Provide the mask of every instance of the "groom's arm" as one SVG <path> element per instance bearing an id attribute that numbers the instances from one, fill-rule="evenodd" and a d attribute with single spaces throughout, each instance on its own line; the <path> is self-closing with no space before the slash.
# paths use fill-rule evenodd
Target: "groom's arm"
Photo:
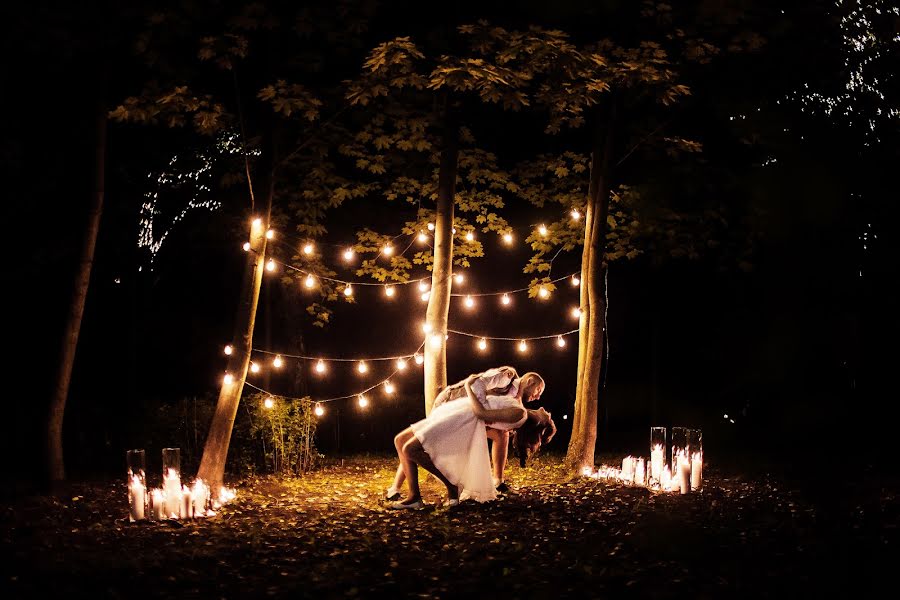
<path id="1" fill-rule="evenodd" d="M 497 388 L 503 388 L 510 384 L 517 376 L 515 369 L 508 366 L 501 367 L 490 369 L 478 375 L 472 380 L 471 385 L 472 391 L 483 405 L 486 403 L 487 390 Z"/>

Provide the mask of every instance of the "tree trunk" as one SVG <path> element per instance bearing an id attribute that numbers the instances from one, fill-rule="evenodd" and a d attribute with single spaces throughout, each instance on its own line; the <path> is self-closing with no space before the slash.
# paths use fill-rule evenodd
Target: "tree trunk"
<path id="1" fill-rule="evenodd" d="M 589 193 L 585 218 L 585 237 L 583 246 L 580 295 L 579 352 L 573 429 L 566 457 L 566 468 L 576 472 L 587 465 L 593 467 L 597 432 L 599 384 L 603 359 L 603 338 L 605 330 L 605 303 L 603 269 L 603 260 L 610 188 L 609 180 L 610 161 L 613 148 L 613 125 L 615 121 L 615 101 L 610 106 L 606 126 L 598 126 L 593 144 Z"/>
<path id="2" fill-rule="evenodd" d="M 259 225 L 250 225 L 250 249 L 248 253 L 240 304 L 238 308 L 232 345 L 233 351 L 228 361 L 227 372 L 233 376 L 232 383 L 222 383 L 216 408 L 206 441 L 197 477 L 203 480 L 214 490 L 221 486 L 234 423 L 250 361 L 255 320 L 265 266 L 266 244 L 266 232 L 269 226 L 274 188 L 274 174 L 275 166 L 274 145 L 270 138 L 263 150 L 263 170 L 264 184 L 261 188 L 264 194 L 264 211 L 259 217 L 261 221 Z"/>
<path id="3" fill-rule="evenodd" d="M 446 344 L 444 338 L 447 332 L 451 287 L 453 248 L 453 228 L 456 180 L 458 168 L 458 128 L 448 106 L 447 111 L 439 171 L 432 284 L 426 316 L 426 323 L 431 326 L 424 345 L 424 368 L 425 412 L 429 414 L 437 394 L 447 385 L 446 356 Z M 432 340 L 441 342 L 433 345 Z"/>
<path id="4" fill-rule="evenodd" d="M 75 279 L 73 293 L 61 346 L 55 383 L 49 403 L 46 426 L 45 455 L 46 480 L 53 491 L 66 480 L 62 435 L 65 409 L 90 279 L 103 208 L 105 188 L 105 159 L 107 132 L 107 110 L 103 96 L 97 104 L 96 125 L 94 189 L 78 268 Z"/>

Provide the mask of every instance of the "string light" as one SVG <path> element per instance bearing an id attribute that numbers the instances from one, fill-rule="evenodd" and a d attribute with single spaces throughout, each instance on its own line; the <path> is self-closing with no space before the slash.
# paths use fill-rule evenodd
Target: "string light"
<path id="1" fill-rule="evenodd" d="M 424 292 L 426 293 L 421 294 L 421 300 L 426 302 L 429 300 L 430 296 L 430 291 Z"/>
<path id="2" fill-rule="evenodd" d="M 385 381 L 384 385 L 385 393 L 389 395 L 393 394 L 395 390 L 395 386 L 389 381 Z"/>
<path id="3" fill-rule="evenodd" d="M 280 355 L 276 355 L 275 359 L 273 361 L 273 366 L 276 368 L 281 368 L 283 364 L 283 360 L 281 356 Z"/>
<path id="4" fill-rule="evenodd" d="M 386 256 L 391 256 L 393 253 L 394 249 L 392 245 L 385 245 L 382 250 L 382 253 Z"/>
<path id="5" fill-rule="evenodd" d="M 266 231 L 266 238 L 271 240 L 272 239 L 274 238 L 274 230 L 270 229 Z"/>
<path id="6" fill-rule="evenodd" d="M 224 354 L 227 355 L 231 355 L 233 352 L 233 347 L 229 344 L 224 347 Z"/>
<path id="7" fill-rule="evenodd" d="M 576 209 L 572 209 L 571 214 L 572 218 L 577 221 L 580 220 L 581 216 L 580 212 Z"/>
<path id="8" fill-rule="evenodd" d="M 357 368 L 358 372 L 362 374 L 367 372 L 368 371 L 368 367 L 366 363 L 364 361 L 360 361 L 358 364 Z"/>
<path id="9" fill-rule="evenodd" d="M 464 275 L 460 273 L 454 275 L 454 279 L 455 283 L 460 284 L 464 283 Z"/>
<path id="10" fill-rule="evenodd" d="M 264 406 L 265 408 L 270 410 L 274 408 L 274 399 L 270 396 L 271 397 L 267 397 L 264 401 Z"/>
<path id="11" fill-rule="evenodd" d="M 407 365 L 407 360 L 401 358 L 396 360 L 396 367 L 398 371 L 403 371 L 406 369 Z"/>
<path id="12" fill-rule="evenodd" d="M 444 337 L 439 334 L 434 334 L 430 336 L 430 343 L 433 349 L 440 349 L 444 341 Z"/>
<path id="13" fill-rule="evenodd" d="M 320 359 L 316 364 L 315 368 L 316 372 L 321 374 L 325 372 L 326 371 L 326 367 L 324 362 Z"/>
<path id="14" fill-rule="evenodd" d="M 487 346 L 487 341 L 485 338 L 481 338 L 478 343 L 478 348 L 483 351 L 486 350 Z"/>
<path id="15" fill-rule="evenodd" d="M 429 231 L 434 231 L 435 229 L 435 224 L 433 223 L 428 223 L 427 227 Z"/>
<path id="16" fill-rule="evenodd" d="M 368 406 L 369 402 L 367 398 L 363 394 L 359 394 L 358 399 L 358 404 L 360 408 L 365 408 Z"/>
<path id="17" fill-rule="evenodd" d="M 523 340 L 521 340 L 518 346 L 518 350 L 523 353 L 527 351 L 527 347 L 528 347 L 526 342 L 523 338 Z"/>
<path id="18" fill-rule="evenodd" d="M 315 285 L 315 279 L 311 274 L 307 276 L 305 280 L 305 284 L 307 288 L 313 288 Z"/>
<path id="19" fill-rule="evenodd" d="M 546 236 L 548 233 L 548 231 L 545 225 L 541 224 L 538 229 L 539 234 L 542 236 Z"/>
<path id="20" fill-rule="evenodd" d="M 539 298 L 540 297 L 545 299 L 549 297 L 550 293 L 548 289 L 542 286 L 541 286 L 538 291 Z"/>
<path id="21" fill-rule="evenodd" d="M 323 405 L 322 407 L 321 403 L 317 402 L 314 409 L 314 412 L 316 416 L 323 416 L 325 411 Z"/>
<path id="22" fill-rule="evenodd" d="M 427 241 L 428 237 L 424 232 L 420 232 L 418 235 L 418 241 L 422 243 L 424 243 Z"/>
<path id="23" fill-rule="evenodd" d="M 419 365 L 423 364 L 424 360 L 424 358 L 421 354 L 417 353 L 416 353 L 414 357 L 415 362 L 418 366 Z"/>
<path id="24" fill-rule="evenodd" d="M 578 276 L 576 275 L 572 275 L 571 280 L 572 285 L 575 286 L 579 286 L 580 284 L 580 280 Z"/>
<path id="25" fill-rule="evenodd" d="M 511 300 L 508 294 L 504 293 L 502 297 L 501 298 L 501 303 L 504 305 L 509 305 L 511 301 Z"/>
<path id="26" fill-rule="evenodd" d="M 224 373 L 223 381 L 225 385 L 229 385 L 233 383 L 233 378 L 232 374 L 226 371 L 225 375 Z"/>
<path id="27" fill-rule="evenodd" d="M 314 246 L 312 243 L 308 243 L 304 245 L 303 250 L 304 254 L 309 255 L 311 255 L 314 251 Z"/>
<path id="28" fill-rule="evenodd" d="M 428 291 L 429 286 L 427 282 L 423 281 L 419 281 L 418 288 L 420 292 L 424 292 Z"/>
<path id="29" fill-rule="evenodd" d="M 561 348 L 565 347 L 566 343 L 563 337 L 561 335 L 557 337 L 557 346 Z"/>
<path id="30" fill-rule="evenodd" d="M 354 252 L 352 248 L 348 248 L 344 251 L 343 256 L 343 258 L 347 261 L 348 261 L 352 260 L 354 256 Z"/>
<path id="31" fill-rule="evenodd" d="M 262 221 L 261 218 L 255 218 L 252 223 L 253 226 L 255 227 L 259 227 L 262 225 Z"/>
<path id="32" fill-rule="evenodd" d="M 474 233 L 471 231 L 470 231 L 466 233 L 465 238 L 466 240 L 470 242 L 474 240 Z"/>
<path id="33" fill-rule="evenodd" d="M 267 263 L 266 268 L 270 272 L 275 270 L 275 263 L 273 259 L 269 259 Z"/>
<path id="34" fill-rule="evenodd" d="M 581 309 L 578 307 L 574 307 L 571 312 L 572 316 L 575 318 L 580 318 L 581 314 Z"/>
<path id="35" fill-rule="evenodd" d="M 257 373 L 260 371 L 260 367 L 257 363 L 251 362 L 250 367 L 250 371 L 253 373 Z"/>
<path id="36" fill-rule="evenodd" d="M 513 237 L 511 233 L 507 233 L 503 235 L 503 239 L 506 244 L 512 244 L 513 240 Z"/>
<path id="37" fill-rule="evenodd" d="M 423 323 L 422 328 L 423 332 L 426 334 L 430 333 L 432 329 L 432 325 L 426 321 L 426 322 Z"/>
<path id="38" fill-rule="evenodd" d="M 348 297 L 352 296 L 353 292 L 351 284 L 347 284 L 343 291 L 344 295 Z"/>
<path id="39" fill-rule="evenodd" d="M 385 295 L 388 297 L 393 297 L 395 293 L 395 290 L 393 286 L 385 286 L 384 291 Z"/>
<path id="40" fill-rule="evenodd" d="M 464 303 L 467 308 L 473 308 L 475 304 L 475 301 L 470 295 L 465 297 Z"/>
<path id="41" fill-rule="evenodd" d="M 245 252 L 247 252 L 250 250 L 251 246 L 250 242 L 245 242 L 242 247 Z"/>

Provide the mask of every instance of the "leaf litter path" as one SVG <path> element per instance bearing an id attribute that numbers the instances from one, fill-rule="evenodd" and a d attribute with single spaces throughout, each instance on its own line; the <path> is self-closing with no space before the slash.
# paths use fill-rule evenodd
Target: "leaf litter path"
<path id="1" fill-rule="evenodd" d="M 660 494 L 584 478 L 568 479 L 557 457 L 543 456 L 525 470 L 511 465 L 507 472 L 514 492 L 497 501 L 481 505 L 467 502 L 451 509 L 435 508 L 444 489 L 430 478 L 422 485 L 428 509 L 414 512 L 385 510 L 380 496 L 391 480 L 395 462 L 387 458 L 355 458 L 295 480 L 260 478 L 237 482 L 238 499 L 213 518 L 183 523 L 128 523 L 124 484 L 118 481 L 75 485 L 71 499 L 25 498 L 2 506 L 3 597 L 55 597 L 74 595 L 230 598 L 275 596 L 306 597 L 442 597 L 504 595 L 520 598 L 623 596 L 663 598 L 698 597 L 772 597 L 875 588 L 894 564 L 900 503 L 895 492 L 876 485 L 842 487 L 827 481 L 824 490 L 800 490 L 768 478 L 750 480 L 711 471 L 703 493 L 686 495 Z"/>

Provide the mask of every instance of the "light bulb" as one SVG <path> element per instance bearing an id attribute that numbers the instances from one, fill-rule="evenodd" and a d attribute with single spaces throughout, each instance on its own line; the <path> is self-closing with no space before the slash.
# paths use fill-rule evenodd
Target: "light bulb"
<path id="1" fill-rule="evenodd" d="M 273 361 L 273 366 L 276 368 L 281 368 L 283 365 L 283 360 L 281 356 L 277 354 Z"/>
<path id="2" fill-rule="evenodd" d="M 419 282 L 418 287 L 418 288 L 420 292 L 424 292 L 428 291 L 429 286 L 427 282 L 423 280 Z"/>
<path id="3" fill-rule="evenodd" d="M 396 367 L 398 371 L 403 371 L 405 370 L 407 366 L 407 362 L 406 360 L 402 358 L 398 358 L 396 362 Z"/>
<path id="4" fill-rule="evenodd" d="M 521 340 L 518 346 L 518 350 L 521 352 L 525 352 L 527 349 L 527 344 L 525 340 Z"/>
<path id="5" fill-rule="evenodd" d="M 571 312 L 572 316 L 575 318 L 580 318 L 581 314 L 581 309 L 578 307 L 574 307 Z"/>
<path id="6" fill-rule="evenodd" d="M 233 382 L 233 376 L 228 372 L 226 372 L 223 379 L 224 384 L 229 385 Z"/>
<path id="7" fill-rule="evenodd" d="M 347 284 L 343 291 L 344 295 L 348 297 L 352 296 L 353 292 L 351 284 Z"/>
<path id="8" fill-rule="evenodd" d="M 440 349 L 442 345 L 445 337 L 439 334 L 435 334 L 430 336 L 430 343 L 433 349 Z"/>
<path id="9" fill-rule="evenodd" d="M 266 231 L 266 238 L 269 239 L 273 239 L 274 235 L 274 230 L 270 229 Z"/>
<path id="10" fill-rule="evenodd" d="M 358 364 L 357 369 L 359 373 L 365 373 L 368 371 L 368 367 L 366 363 L 364 361 L 360 361 Z"/>
<path id="11" fill-rule="evenodd" d="M 511 300 L 508 294 L 503 294 L 502 298 L 501 296 L 501 301 L 503 305 L 509 305 L 511 301 Z"/>
<path id="12" fill-rule="evenodd" d="M 429 231 L 434 231 L 435 229 L 435 224 L 433 223 L 428 223 L 428 225 L 427 226 Z"/>
<path id="13" fill-rule="evenodd" d="M 224 347 L 224 354 L 227 355 L 231 355 L 233 352 L 233 347 L 229 344 Z"/>
<path id="14" fill-rule="evenodd" d="M 267 397 L 264 402 L 264 407 L 271 410 L 274 406 L 274 399 L 271 397 Z"/>
<path id="15" fill-rule="evenodd" d="M 575 219 L 576 221 L 580 219 L 581 215 L 578 209 L 574 209 L 571 211 L 571 215 L 574 221 Z"/>
<path id="16" fill-rule="evenodd" d="M 481 350 L 485 350 L 487 347 L 487 342 L 485 338 L 482 338 L 478 343 L 478 348 Z"/>
<path id="17" fill-rule="evenodd" d="M 275 267 L 275 263 L 273 259 L 269 259 L 267 263 L 266 268 L 268 271 L 274 271 Z"/>
<path id="18" fill-rule="evenodd" d="M 354 256 L 354 252 L 352 248 L 348 248 L 344 251 L 343 255 L 343 258 L 348 261 L 352 260 Z"/>
<path id="19" fill-rule="evenodd" d="M 543 224 L 541 224 L 538 229 L 539 234 L 542 236 L 546 236 L 548 232 L 547 227 Z"/>
<path id="20" fill-rule="evenodd" d="M 251 246 L 250 242 L 245 242 L 242 247 L 245 252 L 249 251 L 251 247 Z"/>
<path id="21" fill-rule="evenodd" d="M 308 255 L 312 254 L 314 250 L 314 247 L 312 243 L 306 243 L 303 248 L 303 252 Z"/>
<path id="22" fill-rule="evenodd" d="M 324 362 L 320 359 L 317 363 L 315 367 L 316 372 L 320 373 L 324 373 L 326 371 L 326 367 Z"/>
<path id="23" fill-rule="evenodd" d="M 424 301 L 428 301 L 430 296 L 430 291 L 428 291 L 422 294 L 421 295 L 421 300 Z"/>
<path id="24" fill-rule="evenodd" d="M 324 411 L 325 412 L 323 407 L 320 403 L 316 403 L 315 407 L 314 412 L 316 416 L 320 416 L 324 415 Z"/>
<path id="25" fill-rule="evenodd" d="M 260 227 L 262 224 L 262 220 L 259 218 L 255 218 L 252 223 L 254 227 Z"/>
<path id="26" fill-rule="evenodd" d="M 539 297 L 544 298 L 545 298 L 549 297 L 550 293 L 545 287 L 541 286 L 538 291 L 538 293 Z"/>
<path id="27" fill-rule="evenodd" d="M 571 282 L 573 286 L 577 286 L 580 284 L 580 280 L 578 276 L 577 275 L 573 275 L 571 278 Z"/>
<path id="28" fill-rule="evenodd" d="M 457 231 L 455 227 L 453 228 L 452 229 L 452 234 L 454 234 L 455 236 L 456 231 Z"/>
<path id="29" fill-rule="evenodd" d="M 384 291 L 385 295 L 388 297 L 393 297 L 395 293 L 394 287 L 392 286 L 385 286 Z"/>
<path id="30" fill-rule="evenodd" d="M 470 242 L 474 240 L 474 233 L 470 231 L 466 233 L 465 239 Z"/>
<path id="31" fill-rule="evenodd" d="M 416 353 L 414 359 L 417 365 L 421 365 L 424 361 L 424 357 L 420 354 Z"/>
<path id="32" fill-rule="evenodd" d="M 313 288 L 315 285 L 315 279 L 311 274 L 306 277 L 305 282 L 305 286 L 308 288 Z"/>
<path id="33" fill-rule="evenodd" d="M 386 381 L 384 385 L 385 391 L 388 395 L 390 395 L 394 393 L 395 389 L 394 385 L 389 381 Z"/>
<path id="34" fill-rule="evenodd" d="M 464 301 L 464 303 L 467 308 L 471 308 L 474 307 L 475 302 L 473 298 L 472 297 L 467 295 Z"/>
<path id="35" fill-rule="evenodd" d="M 386 256 L 391 256 L 393 253 L 394 249 L 392 245 L 385 245 L 382 250 L 383 254 Z"/>
<path id="36" fill-rule="evenodd" d="M 432 328 L 432 325 L 426 321 L 426 322 L 423 323 L 422 328 L 423 332 L 427 334 L 431 332 Z"/>
<path id="37" fill-rule="evenodd" d="M 260 371 L 260 367 L 257 363 L 251 362 L 250 367 L 250 371 L 253 373 L 257 373 Z"/>
<path id="38" fill-rule="evenodd" d="M 460 273 L 455 275 L 454 274 L 454 279 L 457 284 L 462 284 L 464 281 L 464 275 Z"/>
<path id="39" fill-rule="evenodd" d="M 428 238 L 427 239 L 427 234 L 423 233 L 425 232 L 420 232 L 418 235 L 418 241 L 422 243 L 426 242 Z"/>
<path id="40" fill-rule="evenodd" d="M 513 237 L 511 233 L 507 233 L 503 235 L 503 239 L 505 243 L 510 244 L 513 242 Z"/>
<path id="41" fill-rule="evenodd" d="M 358 399 L 358 405 L 362 408 L 364 408 L 368 406 L 369 402 L 367 398 L 362 394 L 359 394 Z"/>
<path id="42" fill-rule="evenodd" d="M 561 348 L 565 347 L 566 343 L 562 336 L 561 335 L 557 337 L 557 346 Z"/>

